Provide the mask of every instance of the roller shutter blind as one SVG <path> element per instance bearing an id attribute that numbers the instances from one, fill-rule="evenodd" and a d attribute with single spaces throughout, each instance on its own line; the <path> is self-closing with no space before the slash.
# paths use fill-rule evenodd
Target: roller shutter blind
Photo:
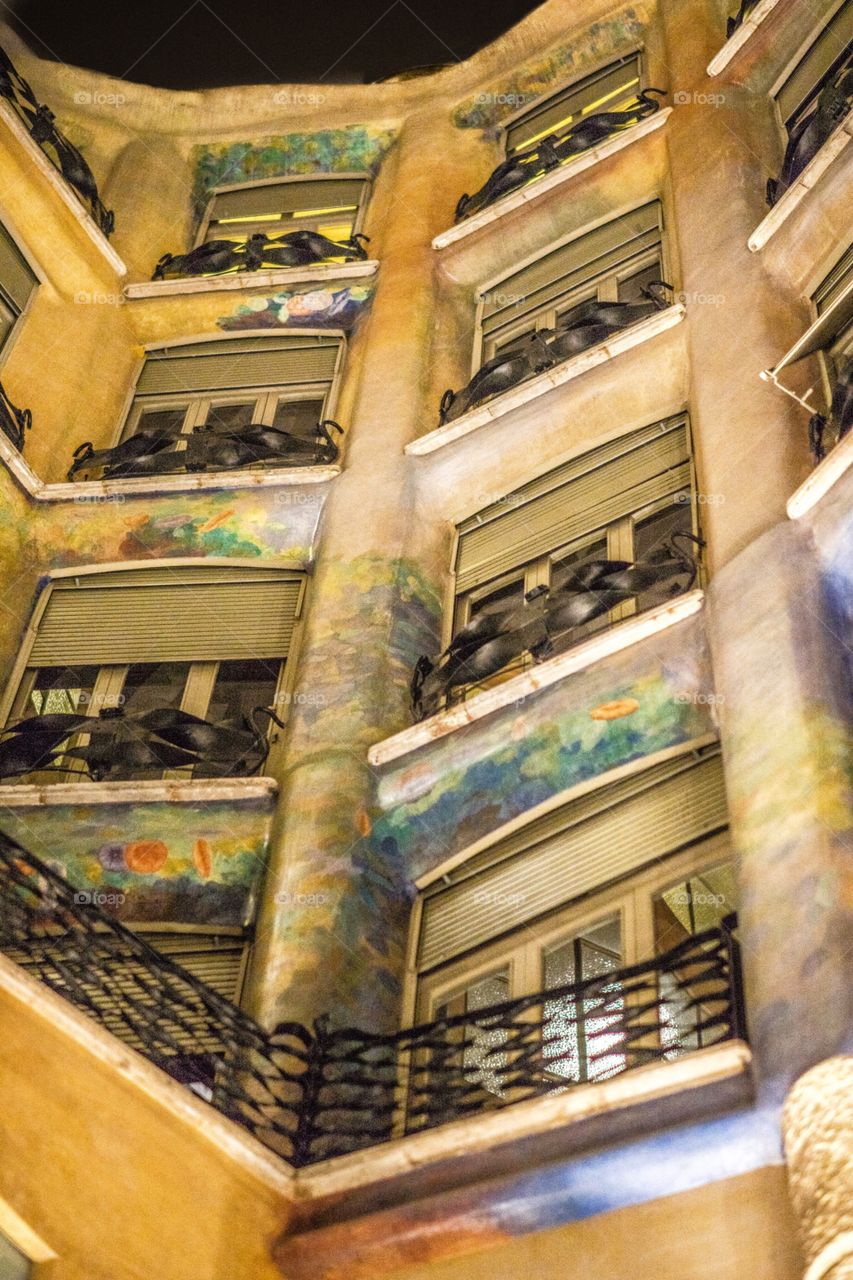
<path id="1" fill-rule="evenodd" d="M 209 221 L 284 213 L 290 214 L 324 209 L 360 206 L 364 198 L 367 180 L 361 177 L 320 179 L 249 186 L 214 194 L 208 210 Z"/>
<path id="2" fill-rule="evenodd" d="M 462 593 L 549 552 L 672 493 L 689 487 L 691 480 L 687 420 L 683 416 L 647 427 L 591 451 L 525 486 L 459 525 L 456 567 L 456 591 Z"/>
<path id="3" fill-rule="evenodd" d="M 624 876 L 727 825 L 727 809 L 720 756 L 714 749 L 697 760 L 693 754 L 665 763 L 567 803 L 493 845 L 454 873 L 457 882 L 424 898 L 418 958 L 419 970 L 429 969 Z M 502 902 L 496 913 L 494 901 Z"/>
<path id="4" fill-rule="evenodd" d="M 0 293 L 16 313 L 20 314 L 24 309 L 32 292 L 38 284 L 38 280 L 26 261 L 12 238 L 0 223 Z"/>
<path id="5" fill-rule="evenodd" d="M 136 389 L 137 396 L 188 393 L 268 386 L 284 386 L 306 383 L 331 383 L 342 343 L 341 337 L 330 335 L 282 335 L 274 337 L 185 344 L 149 353 L 139 377 Z"/>
<path id="6" fill-rule="evenodd" d="M 787 123 L 842 58 L 853 42 L 853 0 L 847 0 L 826 25 L 811 47 L 796 66 L 778 91 L 776 96 L 783 121 Z"/>
<path id="7" fill-rule="evenodd" d="M 814 301 L 818 314 L 823 314 L 833 307 L 836 303 L 847 291 L 853 283 L 853 245 L 851 245 L 815 292 Z"/>
<path id="8" fill-rule="evenodd" d="M 585 109 L 601 102 L 599 110 L 612 110 L 618 106 L 624 96 L 634 97 L 639 86 L 640 62 L 638 53 L 634 52 L 604 67 L 534 105 L 519 118 L 509 123 L 506 129 L 507 150 L 525 146 L 530 141 L 553 129 L 572 115 L 586 114 Z"/>
<path id="9" fill-rule="evenodd" d="M 182 932 L 146 933 L 140 935 L 154 949 L 167 956 L 208 987 L 235 1004 L 239 999 L 245 960 L 249 945 L 244 937 Z"/>
<path id="10" fill-rule="evenodd" d="M 485 339 L 509 320 L 514 322 L 526 315 L 544 310 L 556 298 L 581 288 L 599 277 L 615 272 L 624 263 L 659 246 L 662 238 L 662 207 L 658 200 L 609 222 L 557 248 L 491 286 L 482 295 L 482 330 Z"/>
<path id="11" fill-rule="evenodd" d="M 28 666 L 127 664 L 139 662 L 198 661 L 287 657 L 301 605 L 305 579 L 297 573 L 272 570 L 263 571 L 199 570 L 178 566 L 169 570 L 160 569 L 148 575 L 139 572 L 96 574 L 58 582 L 51 592 L 30 655 Z"/>

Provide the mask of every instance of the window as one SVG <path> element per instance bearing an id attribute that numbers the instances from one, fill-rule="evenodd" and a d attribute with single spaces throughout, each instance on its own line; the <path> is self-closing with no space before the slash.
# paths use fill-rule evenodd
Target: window
<path id="1" fill-rule="evenodd" d="M 696 532 L 688 422 L 683 415 L 630 433 L 562 465 L 467 519 L 457 528 L 453 635 L 484 608 L 505 602 L 520 601 L 537 585 L 558 590 L 570 572 L 585 560 L 601 558 L 628 560 L 649 559 L 677 531 Z M 660 592 L 653 588 L 572 633 L 572 643 L 660 600 Z M 531 660 L 524 657 L 508 674 L 514 674 Z"/>
<path id="2" fill-rule="evenodd" d="M 54 582 L 40 617 L 9 720 L 58 712 L 98 716 L 104 709 L 120 707 L 127 716 L 165 708 L 178 708 L 200 718 L 241 728 L 252 709 L 278 704 L 292 664 L 295 633 L 303 604 L 304 576 L 287 570 L 176 566 L 86 574 Z M 28 775 L 29 779 L 68 781 L 87 777 L 80 762 L 65 756 L 54 771 Z M 151 778 L 159 775 L 150 768 L 129 765 L 109 772 L 109 778 Z M 222 767 L 192 766 L 192 777 L 222 776 Z M 187 766 L 168 776 L 187 776 Z M 80 735 L 68 745 L 78 745 L 86 739 Z"/>
<path id="3" fill-rule="evenodd" d="M 793 134 L 812 109 L 817 98 L 825 85 L 836 78 L 840 71 L 851 62 L 853 51 L 853 0 L 845 0 L 814 41 L 789 73 L 775 95 L 782 124 L 789 135 Z"/>
<path id="4" fill-rule="evenodd" d="M 623 999 L 617 971 L 666 951 L 722 921 L 736 908 L 736 890 L 728 842 L 726 800 L 718 748 L 711 747 L 668 760 L 577 798 L 541 816 L 440 876 L 421 896 L 417 924 L 415 1021 L 419 1022 L 479 1010 L 503 1001 L 614 973 L 614 984 L 606 987 L 611 1018 Z M 578 997 L 564 996 L 540 1004 L 549 1069 L 575 1082 L 606 1077 L 624 1068 L 624 1049 L 617 1031 L 610 1031 L 597 1010 Z M 664 1048 L 673 1054 L 699 1045 L 695 1007 L 665 973 L 660 987 Z M 487 1093 L 495 1094 L 503 1029 L 485 1026 L 469 1037 L 463 1066 Z M 487 1071 L 481 1063 L 487 1049 L 491 1049 Z M 718 1028 L 703 1033 L 709 1043 Z"/>
<path id="5" fill-rule="evenodd" d="M 853 356 L 853 245 L 851 245 L 816 291 L 813 300 L 814 308 L 825 329 L 823 350 L 829 379 L 833 386 L 845 361 Z"/>
<path id="6" fill-rule="evenodd" d="M 313 438 L 317 422 L 331 414 L 333 383 L 342 357 L 343 341 L 342 335 L 301 333 L 180 344 L 147 353 L 122 434 L 122 441 L 142 430 L 170 439 L 172 452 L 185 451 L 188 435 L 200 426 L 235 430 L 253 423 L 269 424 L 304 439 Z"/>
<path id="7" fill-rule="evenodd" d="M 0 349 L 6 343 L 16 322 L 25 309 L 38 283 L 37 278 L 6 229 L 0 223 Z"/>
<path id="8" fill-rule="evenodd" d="M 214 192 L 201 225 L 197 243 L 219 238 L 242 242 L 259 231 L 273 237 L 299 230 L 313 230 L 336 242 L 344 241 L 361 228 L 369 187 L 369 179 L 363 174 L 317 175 L 310 178 L 275 179 L 271 181 L 220 188 Z"/>
<path id="9" fill-rule="evenodd" d="M 662 208 L 657 200 L 606 223 L 592 231 L 563 244 L 482 291 L 478 306 L 481 350 L 475 354 L 475 368 L 534 330 L 550 328 L 567 321 L 572 310 L 588 300 L 634 302 L 642 300 L 642 288 L 664 276 L 662 249 Z"/>
<path id="10" fill-rule="evenodd" d="M 635 51 L 570 84 L 561 90 L 543 97 L 510 118 L 505 125 L 506 146 L 508 151 L 529 146 L 549 134 L 566 127 L 595 112 L 621 110 L 635 99 L 640 86 L 640 53 Z"/>
<path id="11" fill-rule="evenodd" d="M 0 1233 L 0 1280 L 29 1280 L 33 1270 L 31 1261 L 10 1242 L 4 1234 Z"/>

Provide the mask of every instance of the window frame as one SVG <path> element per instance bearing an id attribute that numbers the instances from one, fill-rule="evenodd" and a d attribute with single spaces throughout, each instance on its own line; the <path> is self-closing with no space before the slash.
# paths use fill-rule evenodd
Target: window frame
<path id="1" fill-rule="evenodd" d="M 487 583 L 480 583 L 463 594 L 457 591 L 457 566 L 461 538 L 460 527 L 478 513 L 472 512 L 454 520 L 451 548 L 450 565 L 442 621 L 441 648 L 445 650 L 457 632 L 466 622 L 470 613 L 470 600 L 526 571 L 531 566 L 538 566 L 526 591 L 537 585 L 547 585 L 548 579 L 541 566 L 576 544 L 562 544 L 539 557 L 515 567 Z M 628 525 L 632 541 L 634 528 L 639 521 L 674 503 L 673 498 L 684 489 L 676 485 L 669 494 L 664 494 L 613 523 L 614 530 L 618 528 L 611 546 L 608 526 L 601 526 L 578 536 L 577 543 L 600 541 L 603 532 L 608 538 L 608 558 L 631 559 L 630 554 L 623 554 Z M 683 416 L 686 425 L 690 492 L 693 497 L 698 491 L 695 451 L 689 414 L 686 408 L 680 412 L 663 417 L 660 422 Z M 638 429 L 636 425 L 627 431 L 621 431 L 604 442 L 599 441 L 593 447 L 576 450 L 528 479 L 535 480 L 548 475 L 567 462 L 581 458 L 602 443 L 609 443 L 629 436 Z M 628 600 L 613 610 L 607 629 L 635 613 L 634 601 Z M 689 505 L 691 509 L 691 531 L 698 537 L 701 533 L 698 502 L 692 501 Z M 705 581 L 704 566 L 700 563 L 697 584 Z M 501 679 L 500 672 L 488 679 Z"/>
<path id="2" fill-rule="evenodd" d="M 502 151 L 505 156 L 509 153 L 509 133 L 527 116 L 536 112 L 549 101 L 610 67 L 631 57 L 636 57 L 639 84 L 641 88 L 647 68 L 647 48 L 640 42 L 628 45 L 622 52 L 609 54 L 593 61 L 591 65 L 583 70 L 582 74 L 572 73 L 549 88 L 530 102 L 519 108 L 500 122 L 500 143 Z M 517 149 L 524 149 L 532 145 L 532 140 L 517 145 Z"/>
<path id="3" fill-rule="evenodd" d="M 656 259 L 660 261 L 661 279 L 673 280 L 673 264 L 670 251 L 664 195 L 659 193 L 651 198 L 609 214 L 582 228 L 550 243 L 544 248 L 514 264 L 510 270 L 477 285 L 474 336 L 471 366 L 472 377 L 494 354 L 497 340 L 503 345 L 507 339 L 529 332 L 532 320 L 536 331 L 554 326 L 557 314 L 593 297 L 600 301 L 617 301 L 618 289 L 626 265 L 624 261 L 609 271 L 604 272 L 554 298 L 540 311 L 530 313 L 513 325 L 506 321 L 506 332 L 497 331 L 486 338 L 483 327 L 486 294 L 497 290 L 522 271 L 570 244 L 581 241 L 588 235 L 656 202 L 660 209 L 660 240 L 658 245 L 636 254 L 626 278 L 645 270 Z"/>
<path id="4" fill-rule="evenodd" d="M 847 0 L 838 0 L 829 13 L 824 14 L 811 29 L 809 34 L 800 44 L 795 53 L 786 63 L 784 69 L 775 79 L 769 92 L 774 121 L 784 149 L 786 149 L 790 137 L 786 121 L 783 117 L 779 103 L 779 95 L 798 65 L 814 46 L 827 26 L 831 23 L 843 8 Z M 793 119 L 793 115 L 787 119 Z"/>
<path id="5" fill-rule="evenodd" d="M 848 326 L 834 335 L 829 343 L 817 353 L 820 372 L 820 378 L 827 405 L 831 403 L 836 381 L 836 361 L 838 356 L 853 359 L 853 321 Z M 809 304 L 812 323 L 818 320 L 822 313 L 819 306 L 818 296 L 828 282 L 829 278 L 839 265 L 849 256 L 850 261 L 841 278 L 842 281 L 853 283 L 853 241 L 835 259 L 812 289 L 809 298 Z"/>
<path id="6" fill-rule="evenodd" d="M 622 949 L 621 969 L 655 957 L 654 897 L 683 881 L 736 859 L 729 829 L 701 839 L 612 884 L 594 890 L 474 950 L 424 972 L 419 971 L 415 962 L 407 975 L 408 995 L 403 1007 L 411 1011 L 411 1026 L 434 1020 L 438 1006 L 460 996 L 474 982 L 504 969 L 509 970 L 509 1000 L 544 990 L 542 968 L 545 952 L 619 913 Z M 421 911 L 413 912 L 409 953 L 416 958 L 421 922 Z M 427 894 L 418 894 L 419 909 Z"/>
<path id="7" fill-rule="evenodd" d="M 136 389 L 150 354 L 181 346 L 215 341 L 224 343 L 271 337 L 270 328 L 234 331 L 227 333 L 202 333 L 166 342 L 162 340 L 144 345 L 144 353 L 133 372 L 133 377 L 110 442 L 106 447 L 111 448 L 123 442 L 136 432 L 141 418 L 147 408 L 186 408 L 181 435 L 189 435 L 196 425 L 202 425 L 211 406 L 256 400 L 252 423 L 271 423 L 278 401 L 285 398 L 294 401 L 322 398 L 321 420 L 335 417 L 341 389 L 342 373 L 347 351 L 347 335 L 344 330 L 288 327 L 280 332 L 294 337 L 320 337 L 338 339 L 339 345 L 331 380 L 327 383 L 310 383 L 293 384 L 290 388 L 267 386 L 193 392 L 137 395 Z"/>
<path id="8" fill-rule="evenodd" d="M 15 312 L 5 338 L 0 338 L 0 369 L 6 363 L 18 339 L 31 310 L 40 287 L 46 282 L 47 278 L 40 266 L 26 247 L 13 222 L 2 212 L 0 216 L 0 224 L 22 259 L 33 278 L 33 282 L 25 305 L 18 312 L 0 297 L 0 302 L 10 313 Z M 6 440 L 5 436 L 0 432 L 0 439 Z M 6 441 L 10 446 L 12 441 Z"/>
<path id="9" fill-rule="evenodd" d="M 353 221 L 353 235 L 362 232 L 366 216 L 366 211 L 372 195 L 373 176 L 367 171 L 348 171 L 330 173 L 283 175 L 251 182 L 221 185 L 211 189 L 208 195 L 208 200 L 192 247 L 195 248 L 204 243 L 207 237 L 216 196 L 237 191 L 288 184 L 321 182 L 331 180 L 361 180 L 364 184 L 364 192 Z"/>
<path id="10" fill-rule="evenodd" d="M 198 558 L 183 557 L 170 560 L 114 562 L 101 565 L 79 566 L 52 574 L 38 596 L 0 701 L 0 724 L 5 726 L 24 715 L 33 685 L 28 673 L 51 668 L 29 666 L 29 658 L 55 585 L 67 578 L 129 570 L 199 568 Z M 304 564 L 272 562 L 259 566 L 256 561 L 210 557 L 203 562 L 207 566 L 245 572 L 247 583 L 251 583 L 252 569 L 276 569 L 302 578 L 289 652 L 279 659 L 280 666 L 275 695 L 277 714 L 287 724 L 290 695 L 294 687 L 304 631 L 308 593 L 308 573 Z M 205 712 L 197 710 L 207 685 L 206 709 L 209 703 L 220 661 L 199 661 L 188 665 L 199 670 L 195 676 L 190 672 L 179 704 L 179 708 L 203 716 Z M 102 694 L 115 699 L 131 663 L 93 664 L 100 668 L 86 714 L 95 715 L 105 703 L 99 701 Z M 268 733 L 270 749 L 259 777 L 274 773 L 280 762 L 285 733 L 271 722 Z M 194 779 L 183 769 L 165 771 L 146 780 L 171 780 L 206 781 L 202 778 Z M 46 776 L 36 773 L 12 779 L 0 785 L 33 785 L 30 778 Z M 53 777 L 49 774 L 38 786 L 71 781 L 70 775 Z M 185 589 L 191 592 L 194 584 L 188 584 Z M 81 734 L 70 740 L 72 746 Z M 87 775 L 80 782 L 91 782 Z"/>

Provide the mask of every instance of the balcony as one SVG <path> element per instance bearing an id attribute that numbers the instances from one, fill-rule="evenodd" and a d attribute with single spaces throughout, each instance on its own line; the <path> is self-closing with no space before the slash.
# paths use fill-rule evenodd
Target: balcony
<path id="1" fill-rule="evenodd" d="M 12 959 L 298 1168 L 515 1103 L 610 1079 L 639 1066 L 665 1062 L 745 1034 L 740 960 L 734 918 L 688 939 L 661 956 L 584 981 L 550 989 L 382 1036 L 351 1029 L 329 1030 L 320 1018 L 312 1029 L 287 1022 L 268 1034 L 248 1017 L 96 907 L 82 903 L 66 880 L 4 835 L 0 839 L 3 902 L 0 947 Z"/>

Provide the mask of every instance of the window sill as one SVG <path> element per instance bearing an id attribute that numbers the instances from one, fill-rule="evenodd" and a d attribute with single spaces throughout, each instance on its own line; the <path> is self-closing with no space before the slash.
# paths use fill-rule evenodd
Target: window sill
<path id="1" fill-rule="evenodd" d="M 433 250 L 441 250 L 483 229 L 513 211 L 526 205 L 567 182 L 596 164 L 662 127 L 671 113 L 672 108 L 662 108 L 658 112 L 611 139 L 581 154 L 576 159 L 561 166 L 524 187 L 501 198 L 485 209 L 442 233 L 432 241 Z"/>
<path id="2" fill-rule="evenodd" d="M 368 750 L 368 763 L 374 767 L 380 767 L 473 723 L 585 669 L 600 660 L 622 651 L 688 618 L 700 610 L 704 601 L 704 591 L 695 588 L 671 602 L 624 621 L 604 632 L 578 644 L 565 652 L 533 666 L 527 671 L 491 689 L 486 690 L 374 745 Z"/>
<path id="3" fill-rule="evenodd" d="M 0 100 L 0 117 L 28 154 L 31 161 L 71 212 L 89 238 L 116 274 L 123 277 L 127 274 L 127 268 L 106 237 L 97 225 L 73 190 L 35 142 L 21 123 L 13 109 L 4 101 Z"/>
<path id="4" fill-rule="evenodd" d="M 211 293 L 273 287 L 298 283 L 322 283 L 326 281 L 340 281 L 373 276 L 380 265 L 376 259 L 343 264 L 331 263 L 302 267 L 234 273 L 218 276 L 203 276 L 126 284 L 122 294 L 129 300 L 146 298 Z"/>
<path id="5" fill-rule="evenodd" d="M 261 471 L 217 471 L 159 476 L 144 476 L 99 481 L 44 483 L 33 471 L 24 458 L 4 436 L 0 433 L 0 458 L 30 497 L 39 502 L 96 502 L 116 498 L 173 493 L 250 489 L 261 487 L 294 487 L 327 483 L 339 475 L 341 470 L 338 465 L 309 467 L 272 468 Z"/>
<path id="6" fill-rule="evenodd" d="M 431 453 L 509 413 L 553 389 L 569 382 L 585 373 L 677 325 L 685 317 L 685 306 L 678 303 L 612 336 L 607 340 L 524 382 L 484 405 L 469 411 L 454 421 L 438 428 L 411 442 L 405 449 L 406 454 L 421 456 Z"/>
<path id="7" fill-rule="evenodd" d="M 805 516 L 824 496 L 829 490 L 853 465 L 853 432 L 834 447 L 790 498 L 787 504 L 788 518 L 795 519 Z"/>
<path id="8" fill-rule="evenodd" d="M 712 77 L 719 75 L 737 56 L 769 16 L 781 2 L 781 0 L 762 0 L 755 10 L 726 42 L 707 66 L 707 74 Z"/>
<path id="9" fill-rule="evenodd" d="M 316 1260 L 323 1255 L 325 1230 L 335 1233 L 338 1262 L 351 1250 L 393 1248 L 400 1235 L 399 1205 L 428 1205 L 435 1196 L 434 1213 L 448 1214 L 443 1192 L 459 1186 L 460 1175 L 471 1190 L 487 1195 L 488 1181 L 601 1149 L 608 1143 L 635 1140 L 677 1125 L 695 1124 L 744 1107 L 754 1096 L 751 1049 L 743 1042 L 736 1040 L 689 1053 L 673 1061 L 641 1067 L 605 1081 L 579 1085 L 551 1097 L 535 1099 L 451 1123 L 431 1131 L 393 1140 L 379 1147 L 322 1162 L 296 1173 L 304 1210 L 302 1229 L 280 1237 L 274 1253 L 287 1276 L 316 1276 Z M 328 1227 L 328 1206 L 343 1199 L 358 1206 L 357 1219 Z M 437 1221 L 432 1215 L 415 1214 L 434 1237 Z M 369 1237 L 365 1219 L 379 1215 Z M 374 1253 L 375 1275 L 386 1273 Z"/>
<path id="10" fill-rule="evenodd" d="M 110 805 L 133 803 L 193 803 L 266 799 L 274 797 L 278 791 L 277 780 L 268 777 L 189 780 L 117 781 L 66 783 L 38 786 L 23 784 L 0 784 L 0 807 L 11 808 L 55 806 Z"/>
<path id="11" fill-rule="evenodd" d="M 748 246 L 753 253 L 763 248 L 819 182 L 825 172 L 845 150 L 853 137 L 853 111 L 851 111 L 800 175 L 796 181 L 784 194 L 749 237 Z"/>

